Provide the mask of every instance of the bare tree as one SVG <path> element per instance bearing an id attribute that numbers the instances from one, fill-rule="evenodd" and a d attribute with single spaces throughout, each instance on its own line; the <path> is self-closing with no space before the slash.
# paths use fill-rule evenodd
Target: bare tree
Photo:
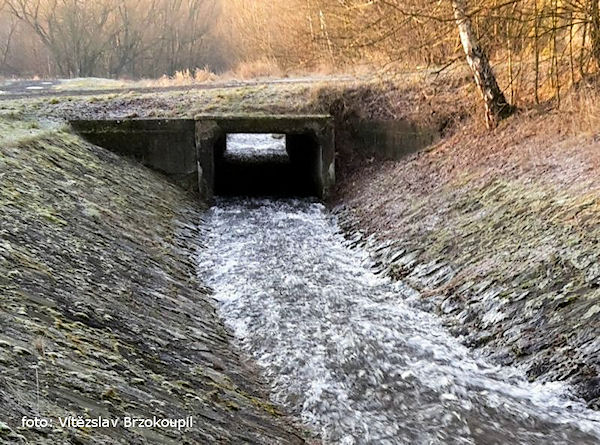
<path id="1" fill-rule="evenodd" d="M 106 28 L 115 6 L 112 1 L 94 2 L 86 2 L 82 0 L 6 0 L 7 5 L 16 17 L 28 24 L 53 54 L 60 71 L 64 75 L 89 76 L 93 75 L 99 62 L 108 46 L 113 30 Z"/>
<path id="2" fill-rule="evenodd" d="M 596 63 L 600 68 L 600 9 L 598 0 L 587 0 L 586 3 L 587 8 L 589 11 L 589 17 L 591 48 L 591 55 Z"/>
<path id="3" fill-rule="evenodd" d="M 491 128 L 522 101 L 553 101 L 558 106 L 561 92 L 584 77 L 600 71 L 600 0 L 434 0 L 260 0 L 0 0 L 0 69 L 5 73 L 58 73 L 64 75 L 140 76 L 153 77 L 206 67 L 227 69 L 242 61 L 273 61 L 282 68 L 322 68 L 341 69 L 361 63 L 370 63 L 391 70 L 411 70 L 425 66 L 439 71 L 466 56 L 486 108 L 486 120 Z M 510 91 L 510 102 L 502 93 L 504 87 Z M 457 26 L 462 46 L 457 45 Z M 498 72 L 492 72 L 492 61 Z"/>
<path id="4" fill-rule="evenodd" d="M 473 73 L 476 84 L 484 102 L 486 123 L 489 129 L 496 127 L 499 121 L 508 116 L 513 112 L 513 108 L 507 103 L 505 96 L 498 84 L 487 55 L 480 45 L 476 36 L 473 31 L 471 20 L 468 14 L 465 0 L 451 0 L 460 37 L 467 61 Z"/>
<path id="5" fill-rule="evenodd" d="M 0 0 L 0 5 L 4 2 L 9 13 L 20 22 L 26 24 L 49 51 L 54 65 L 59 73 L 66 76 L 84 76 L 101 75 L 120 76 L 124 74 L 156 76 L 203 67 L 211 61 L 211 52 L 216 44 L 211 34 L 218 17 L 220 0 Z"/>
<path id="6" fill-rule="evenodd" d="M 145 3 L 126 0 L 119 0 L 116 5 L 114 17 L 116 32 L 112 35 L 111 50 L 108 55 L 108 69 L 111 76 L 116 77 L 120 77 L 127 68 L 134 77 L 136 63 L 148 47 L 155 42 L 147 37 L 147 33 L 151 24 L 151 16 L 154 12 L 155 0 Z"/>
<path id="7" fill-rule="evenodd" d="M 12 17 L 7 17 L 5 22 L 2 24 L 6 27 L 3 30 L 3 34 L 0 41 L 0 62 L 0 69 L 3 71 L 7 71 L 8 67 L 8 60 L 13 42 L 13 38 L 18 27 L 18 22 L 16 18 Z M 2 12 L 4 4 L 0 2 L 0 12 Z"/>

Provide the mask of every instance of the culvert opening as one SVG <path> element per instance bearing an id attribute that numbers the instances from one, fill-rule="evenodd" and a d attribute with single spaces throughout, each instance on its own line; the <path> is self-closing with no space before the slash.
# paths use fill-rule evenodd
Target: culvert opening
<path id="1" fill-rule="evenodd" d="M 308 134 L 228 133 L 217 141 L 215 148 L 215 194 L 222 196 L 261 196 L 294 197 L 319 196 L 320 188 L 321 157 L 319 144 L 315 137 Z"/>
<path id="2" fill-rule="evenodd" d="M 86 140 L 114 152 L 137 160 L 146 166 L 162 173 L 179 185 L 193 192 L 197 192 L 200 200 L 210 203 L 215 194 L 249 196 L 315 196 L 322 199 L 327 199 L 335 182 L 335 132 L 333 119 L 327 115 L 226 115 L 199 115 L 192 119 L 72 120 L 70 125 Z M 265 150 L 259 150 L 267 140 L 273 145 Z M 232 141 L 242 143 L 232 147 Z M 241 154 L 244 150 L 249 151 L 248 156 Z M 281 150 L 283 145 L 286 155 Z"/>

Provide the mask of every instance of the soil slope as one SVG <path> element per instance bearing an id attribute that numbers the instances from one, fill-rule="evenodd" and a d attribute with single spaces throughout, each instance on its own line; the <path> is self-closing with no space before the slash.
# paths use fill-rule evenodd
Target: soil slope
<path id="1" fill-rule="evenodd" d="M 566 113 L 519 114 L 489 134 L 473 122 L 426 151 L 397 162 L 365 162 L 338 185 L 337 203 L 347 205 L 342 220 L 351 232 L 361 231 L 367 236 L 383 271 L 398 279 L 405 280 L 423 292 L 423 306 L 442 315 L 455 334 L 463 336 L 465 343 L 481 348 L 500 363 L 523 366 L 531 379 L 567 381 L 573 383 L 592 407 L 600 408 L 600 180 L 597 173 L 600 159 L 600 144 L 597 137 L 572 131 L 573 125 Z"/>
<path id="2" fill-rule="evenodd" d="M 194 250 L 199 248 L 201 213 L 200 204 L 162 177 L 134 163 L 86 143 L 63 129 L 40 129 L 38 124 L 3 118 L 0 127 L 0 442 L 44 444 L 77 443 L 273 443 L 301 443 L 301 432 L 288 424 L 285 418 L 266 399 L 256 373 L 230 345 L 230 335 L 218 319 L 209 292 L 198 283 L 194 263 Z M 194 427 L 183 432 L 171 429 L 77 429 L 59 428 L 57 416 L 181 418 L 194 415 Z M 54 418 L 54 428 L 20 428 L 22 416 Z"/>

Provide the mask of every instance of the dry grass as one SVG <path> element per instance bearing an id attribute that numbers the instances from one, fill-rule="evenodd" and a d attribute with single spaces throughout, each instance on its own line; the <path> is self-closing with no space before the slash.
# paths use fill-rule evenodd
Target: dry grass
<path id="1" fill-rule="evenodd" d="M 244 80 L 264 78 L 273 78 L 282 77 L 285 73 L 274 59 L 261 58 L 256 60 L 240 62 L 235 69 L 230 72 L 224 74 L 224 78 L 231 78 L 239 80 Z"/>
<path id="2" fill-rule="evenodd" d="M 207 68 L 198 68 L 193 71 L 188 70 L 178 71 L 172 76 L 162 76 L 161 78 L 154 80 L 147 80 L 140 82 L 140 86 L 149 87 L 161 87 L 184 86 L 206 83 L 217 80 L 218 76 Z"/>
<path id="3" fill-rule="evenodd" d="M 445 71 L 437 74 L 431 70 L 422 70 L 402 73 L 390 72 L 364 78 L 357 77 L 354 81 L 338 82 L 323 82 L 314 86 L 310 92 L 311 101 L 323 110 L 331 113 L 342 122 L 351 118 L 390 120 L 408 120 L 423 126 L 436 128 L 445 134 L 463 122 L 476 119 L 480 104 L 470 77 L 464 70 Z"/>
<path id="4" fill-rule="evenodd" d="M 398 196 L 411 196 L 414 200 L 434 195 L 440 190 L 461 188 L 461 184 L 473 188 L 495 181 L 516 181 L 569 190 L 574 193 L 581 188 L 600 188 L 597 172 L 600 166 L 599 131 L 596 114 L 599 106 L 587 109 L 585 104 L 594 102 L 598 95 L 574 95 L 569 110 L 548 110 L 541 107 L 522 111 L 506 121 L 494 132 L 487 131 L 477 120 L 469 119 L 455 126 L 452 133 L 424 152 L 399 162 L 373 163 L 341 179 L 339 200 L 357 203 L 369 199 L 374 203 L 368 210 L 376 214 L 383 209 L 388 219 L 384 222 L 365 217 L 365 223 L 370 233 L 381 232 L 381 227 L 388 227 L 392 232 L 396 229 L 393 221 L 401 219 L 402 215 L 410 214 L 411 200 L 397 200 Z M 351 190 L 365 190 L 358 194 Z"/>
<path id="5" fill-rule="evenodd" d="M 38 353 L 40 357 L 45 357 L 45 353 L 46 349 L 45 344 L 45 338 L 41 336 L 37 336 L 33 341 L 33 346 L 34 348 Z"/>
<path id="6" fill-rule="evenodd" d="M 345 107 L 363 113 L 364 117 L 381 117 L 389 119 L 407 119 L 443 130 L 443 140 L 422 153 L 399 163 L 375 163 L 367 167 L 361 162 L 360 169 L 353 172 L 351 166 L 347 177 L 342 178 L 343 201 L 352 200 L 354 195 L 347 190 L 359 189 L 372 191 L 371 197 L 359 196 L 358 200 L 379 196 L 378 201 L 390 218 L 388 222 L 374 221 L 373 231 L 382 226 L 394 226 L 391 221 L 410 211 L 410 202 L 401 203 L 394 197 L 409 193 L 414 197 L 427 196 L 444 187 L 455 187 L 457 182 L 480 183 L 496 180 L 514 180 L 536 182 L 563 188 L 600 187 L 597 173 L 600 163 L 600 84 L 597 80 L 581 82 L 569 91 L 564 91 L 560 105 L 552 98 L 538 106 L 530 95 L 517 114 L 505 121 L 493 132 L 487 131 L 481 117 L 481 104 L 468 70 L 459 67 L 436 74 L 430 70 L 393 76 L 391 81 L 375 80 L 366 88 L 350 89 L 332 94 L 326 87 L 314 94 L 338 96 Z"/>
<path id="7" fill-rule="evenodd" d="M 583 135 L 592 136 L 597 135 L 600 128 L 600 85 L 593 83 L 583 82 L 575 88 L 563 99 L 560 110 L 563 118 L 563 124 L 569 131 L 572 135 Z"/>

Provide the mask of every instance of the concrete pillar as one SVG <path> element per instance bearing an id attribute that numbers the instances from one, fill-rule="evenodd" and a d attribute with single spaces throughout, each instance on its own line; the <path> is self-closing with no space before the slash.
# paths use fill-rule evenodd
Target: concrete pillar
<path id="1" fill-rule="evenodd" d="M 335 165 L 335 131 L 333 121 L 329 120 L 318 128 L 315 133 L 320 146 L 321 174 L 322 181 L 320 189 L 321 191 L 320 198 L 327 199 L 330 195 L 336 182 Z"/>
<path id="2" fill-rule="evenodd" d="M 208 204 L 212 203 L 214 197 L 215 177 L 215 155 L 216 145 L 220 140 L 223 145 L 223 139 L 226 135 L 215 121 L 209 120 L 196 121 L 196 152 L 198 179 L 198 187 L 201 200 Z"/>

